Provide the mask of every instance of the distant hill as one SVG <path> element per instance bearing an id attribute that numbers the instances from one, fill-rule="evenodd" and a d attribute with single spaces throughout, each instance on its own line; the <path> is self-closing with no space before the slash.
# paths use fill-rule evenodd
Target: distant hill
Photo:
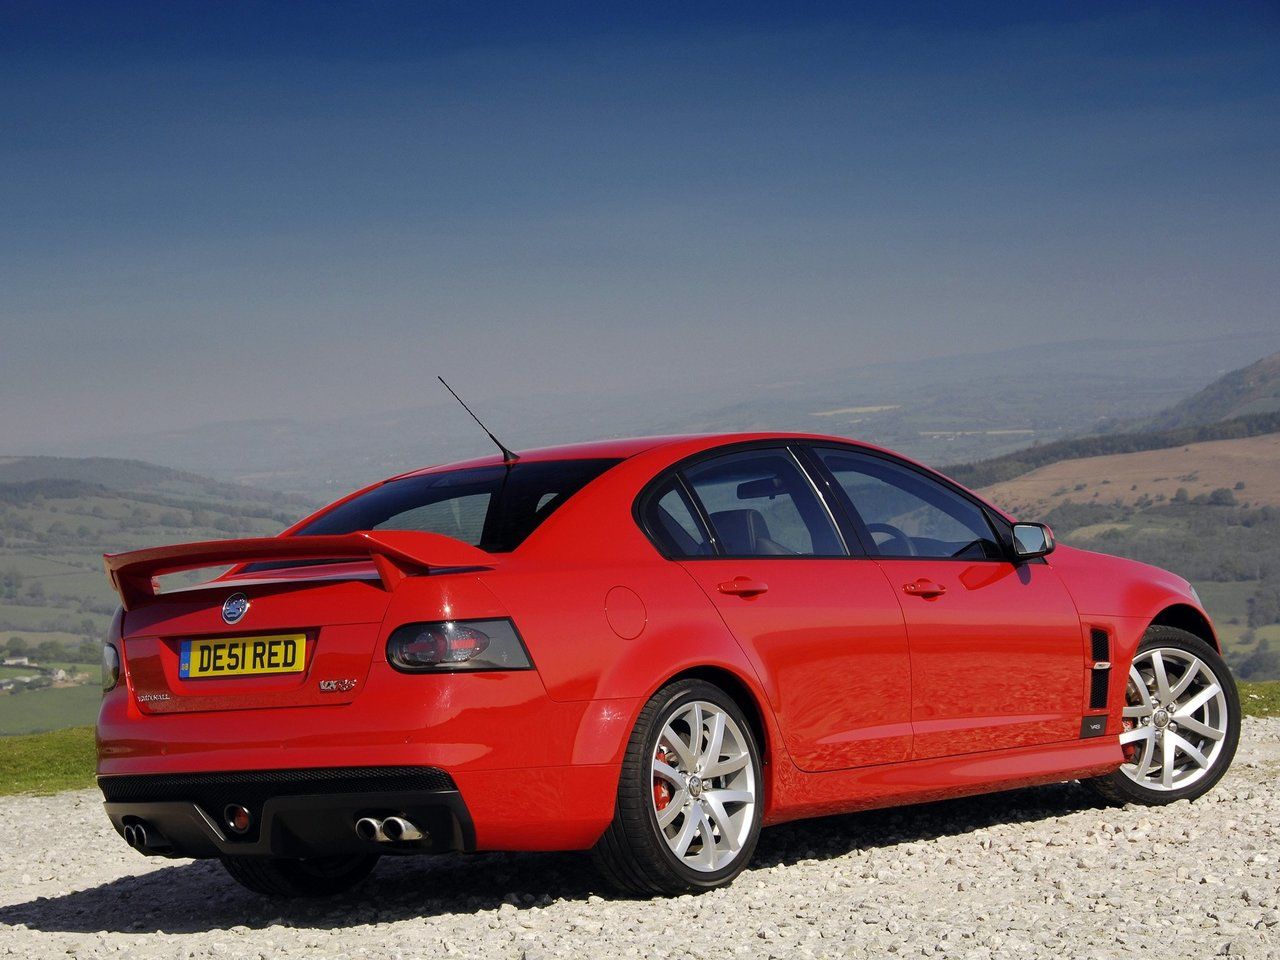
<path id="1" fill-rule="evenodd" d="M 1016 514 L 1042 515 L 1066 503 L 1097 503 L 1130 505 L 1174 500 L 1182 490 L 1184 498 L 1212 497 L 1215 491 L 1229 490 L 1231 501 L 1256 507 L 1280 508 L 1280 432 L 1253 437 L 1197 443 L 1177 447 L 1059 461 L 1014 478 L 982 488 L 985 497 Z M 1219 501 L 1227 498 L 1219 492 Z"/>
<path id="2" fill-rule="evenodd" d="M 192 497 L 216 500 L 238 500 L 248 498 L 255 500 L 306 505 L 310 500 L 236 483 L 211 479 L 207 477 L 138 460 L 101 457 L 76 458 L 45 456 L 0 456 L 0 485 L 53 481 L 71 481 L 133 493 L 150 493 L 181 497 Z"/>
<path id="3" fill-rule="evenodd" d="M 45 701 L 78 705 L 94 701 L 68 689 L 37 689 L 52 682 L 50 670 L 59 666 L 82 681 L 96 676 L 100 642 L 117 602 L 102 569 L 101 554 L 181 541 L 275 534 L 314 507 L 308 499 L 215 480 L 139 461 L 107 458 L 0 457 L 0 654 L 34 659 L 38 667 L 0 667 L 0 734 L 5 733 L 3 718 L 30 715 Z M 66 725 L 91 722 L 92 715 L 67 716 Z"/>
<path id="4" fill-rule="evenodd" d="M 1085 458 L 1133 453 L 1140 451 L 1170 449 L 1198 443 L 1258 436 L 1280 432 L 1280 412 L 1247 415 L 1222 422 L 1185 426 L 1173 429 L 1097 435 L 1064 440 L 1025 448 L 1002 456 L 969 464 L 954 465 L 942 468 L 943 472 L 958 482 L 975 489 L 1010 480 L 1051 464 Z"/>
<path id="5" fill-rule="evenodd" d="M 1146 421 L 1144 427 L 1150 430 L 1166 430 L 1214 423 L 1246 416 L 1280 413 L 1280 352 L 1262 359 L 1251 365 L 1227 374 L 1191 396 Z"/>

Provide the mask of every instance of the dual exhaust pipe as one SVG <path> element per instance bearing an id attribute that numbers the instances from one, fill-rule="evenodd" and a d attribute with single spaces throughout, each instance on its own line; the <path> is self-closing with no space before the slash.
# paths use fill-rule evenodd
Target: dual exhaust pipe
<path id="1" fill-rule="evenodd" d="M 123 837 L 128 846 L 143 853 L 158 853 L 168 850 L 171 844 L 154 828 L 142 822 L 125 825 L 123 829 Z"/>
<path id="2" fill-rule="evenodd" d="M 362 817 L 355 822 L 355 831 L 360 838 L 367 841 L 390 843 L 407 842 L 429 839 L 428 834 L 408 819 L 393 816 L 386 818 Z M 170 843 L 158 830 L 142 821 L 124 825 L 122 832 L 124 840 L 128 846 L 143 853 L 161 853 L 170 849 Z"/>
<path id="3" fill-rule="evenodd" d="M 417 841 L 427 837 L 427 833 L 405 818 L 392 816 L 384 819 L 364 817 L 357 820 L 355 826 L 356 834 L 366 841 L 387 842 Z"/>

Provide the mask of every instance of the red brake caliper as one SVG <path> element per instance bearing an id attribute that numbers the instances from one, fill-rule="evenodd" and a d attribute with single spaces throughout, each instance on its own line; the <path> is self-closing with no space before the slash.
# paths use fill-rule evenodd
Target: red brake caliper
<path id="1" fill-rule="evenodd" d="M 658 811 L 662 811 L 670 803 L 672 796 L 670 788 L 666 781 L 654 776 L 653 786 L 655 806 Z M 654 759 L 664 763 L 669 763 L 668 757 L 665 750 L 659 746 Z"/>
<path id="2" fill-rule="evenodd" d="M 1122 751 L 1127 762 L 1137 762 L 1140 758 L 1140 748 L 1138 743 L 1127 743 L 1122 746 Z M 1134 729 L 1137 725 L 1137 721 L 1131 718 L 1126 718 L 1122 720 L 1122 731 L 1128 731 Z M 1130 696 L 1126 695 L 1125 700 L 1126 705 L 1132 705 Z"/>

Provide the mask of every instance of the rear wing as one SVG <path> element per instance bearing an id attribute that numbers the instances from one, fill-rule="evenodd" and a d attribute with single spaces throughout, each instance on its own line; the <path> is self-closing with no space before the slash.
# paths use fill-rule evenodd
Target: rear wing
<path id="1" fill-rule="evenodd" d="M 339 535 L 291 536 L 197 542 L 158 547 L 104 556 L 104 567 L 126 611 L 157 598 L 155 577 L 186 570 L 269 561 L 364 560 L 373 562 L 385 589 L 390 590 L 406 576 L 429 573 L 432 569 L 492 566 L 492 555 L 454 538 L 434 533 L 406 531 L 363 531 Z"/>

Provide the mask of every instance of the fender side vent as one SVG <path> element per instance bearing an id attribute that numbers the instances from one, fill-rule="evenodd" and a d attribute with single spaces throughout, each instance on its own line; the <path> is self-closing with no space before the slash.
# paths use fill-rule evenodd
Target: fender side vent
<path id="1" fill-rule="evenodd" d="M 1091 657 L 1094 662 L 1110 661 L 1110 650 L 1109 633 L 1104 629 L 1095 626 L 1090 632 L 1091 650 Z"/>
<path id="2" fill-rule="evenodd" d="M 1090 709 L 1099 709 L 1107 707 L 1109 685 L 1110 667 L 1092 670 L 1090 688 Z"/>

